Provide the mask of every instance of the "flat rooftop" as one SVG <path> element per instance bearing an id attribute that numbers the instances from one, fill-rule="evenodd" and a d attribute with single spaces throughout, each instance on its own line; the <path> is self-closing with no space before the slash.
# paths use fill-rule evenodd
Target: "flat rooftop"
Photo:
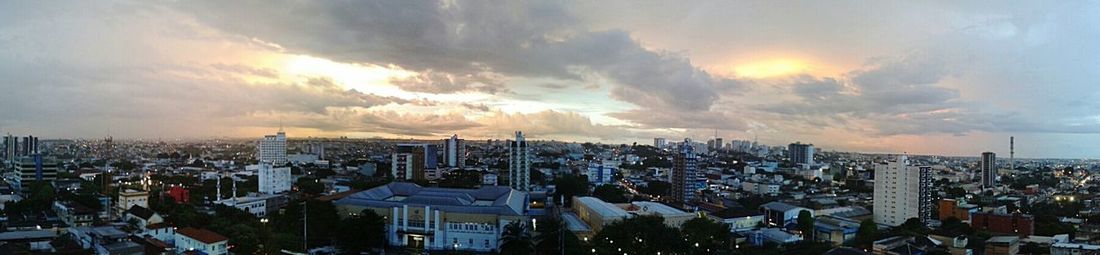
<path id="1" fill-rule="evenodd" d="M 629 213 L 625 210 L 619 207 L 609 203 L 603 201 L 597 198 L 593 197 L 578 197 L 576 202 L 580 203 L 602 217 L 603 218 L 624 217 L 628 217 Z"/>

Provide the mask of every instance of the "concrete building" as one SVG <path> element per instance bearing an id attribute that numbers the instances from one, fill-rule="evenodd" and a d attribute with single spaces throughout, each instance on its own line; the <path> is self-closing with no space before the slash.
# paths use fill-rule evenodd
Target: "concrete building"
<path id="1" fill-rule="evenodd" d="M 654 144 L 653 146 L 659 149 L 663 149 L 667 147 L 668 147 L 668 140 L 665 138 L 654 138 Z"/>
<path id="2" fill-rule="evenodd" d="M 1009 214 L 1005 213 L 994 213 L 980 212 L 971 215 L 971 226 L 976 230 L 984 230 L 992 233 L 1022 236 L 1026 237 L 1034 234 L 1034 220 L 1032 215 L 1016 213 Z"/>
<path id="3" fill-rule="evenodd" d="M 814 235 L 817 241 L 830 242 L 836 245 L 841 245 L 844 243 L 854 239 L 858 231 L 860 222 L 851 219 L 828 215 L 822 215 L 815 218 L 815 222 L 814 224 L 816 233 Z"/>
<path id="4" fill-rule="evenodd" d="M 460 168 L 465 167 L 466 153 L 465 144 L 464 140 L 458 138 L 457 134 L 456 134 L 449 138 L 444 141 L 444 164 L 448 167 L 455 167 Z"/>
<path id="5" fill-rule="evenodd" d="M 801 142 L 797 142 L 788 145 L 788 151 L 790 160 L 792 164 L 813 165 L 815 160 L 813 159 L 815 151 L 813 144 L 802 144 Z"/>
<path id="6" fill-rule="evenodd" d="M 115 208 L 116 214 L 120 216 L 124 215 L 124 212 L 134 206 L 140 206 L 145 208 L 149 208 L 148 201 L 148 195 L 149 195 L 147 191 L 131 190 L 126 190 L 119 193 L 117 201 Z"/>
<path id="7" fill-rule="evenodd" d="M 258 167 L 258 192 L 266 194 L 273 194 L 285 192 L 291 190 L 292 176 L 290 167 L 275 167 L 274 165 L 266 163 L 260 163 Z"/>
<path id="8" fill-rule="evenodd" d="M 1015 255 L 1019 253 L 1019 237 L 1015 236 L 995 236 L 990 238 L 985 242 L 986 246 L 985 255 Z"/>
<path id="9" fill-rule="evenodd" d="M 603 201 L 594 197 L 584 197 L 578 196 L 573 198 L 573 209 L 582 221 L 586 222 L 591 227 L 593 231 L 598 233 L 605 226 L 614 222 L 626 219 L 632 216 L 625 209 Z"/>
<path id="10" fill-rule="evenodd" d="M 398 144 L 394 152 L 391 157 L 391 174 L 399 181 L 418 181 L 435 180 L 439 178 L 438 173 L 438 167 L 437 146 L 434 144 Z"/>
<path id="11" fill-rule="evenodd" d="M 1087 244 L 1075 243 L 1067 243 L 1064 242 L 1060 243 L 1055 243 L 1051 244 L 1050 251 L 1050 255 L 1100 255 L 1100 245 Z"/>
<path id="12" fill-rule="evenodd" d="M 664 220 L 665 224 L 669 226 L 679 228 L 687 221 L 700 217 L 698 214 L 683 211 L 658 202 L 639 201 L 635 201 L 628 204 L 623 204 L 622 206 L 626 211 L 632 215 L 654 215 L 661 216 Z"/>
<path id="13" fill-rule="evenodd" d="M 797 218 L 801 211 L 808 211 L 812 217 L 814 212 L 812 209 L 797 206 L 781 202 L 770 202 L 759 206 L 764 215 L 764 222 L 767 228 L 768 227 L 788 228 L 796 224 Z"/>
<path id="14" fill-rule="evenodd" d="M 101 226 L 97 227 L 85 226 L 73 227 L 66 229 L 69 236 L 83 248 L 93 250 L 95 255 L 96 254 L 143 255 L 144 250 L 142 246 L 129 240 L 130 234 L 112 226 Z"/>
<path id="15" fill-rule="evenodd" d="M 932 168 L 928 166 L 911 166 L 907 156 L 899 156 L 894 160 L 875 164 L 875 176 L 873 206 L 874 210 L 873 215 L 875 223 L 891 226 L 896 226 L 900 225 L 910 218 L 917 218 L 926 223 L 932 219 Z"/>
<path id="16" fill-rule="evenodd" d="M 528 193 L 501 186 L 487 186 L 476 189 L 463 189 L 424 187 L 405 182 L 396 182 L 354 194 L 334 202 L 341 216 L 348 217 L 369 210 L 385 217 L 386 229 L 386 241 L 388 245 L 435 251 L 452 250 L 482 252 L 499 250 L 501 234 L 505 226 L 513 222 L 532 224 L 527 214 L 529 202 Z"/>
<path id="17" fill-rule="evenodd" d="M 516 137 L 514 141 L 509 141 L 509 183 L 511 188 L 521 191 L 530 191 L 530 164 L 529 147 L 522 132 L 517 130 L 515 134 Z"/>
<path id="18" fill-rule="evenodd" d="M 188 227 L 177 229 L 174 238 L 174 242 L 177 254 L 185 254 L 189 252 L 199 252 L 199 254 L 216 255 L 223 255 L 228 254 L 228 238 L 220 234 L 204 229 L 199 229 Z"/>
<path id="19" fill-rule="evenodd" d="M 260 163 L 267 163 L 281 166 L 286 164 L 288 162 L 287 155 L 286 134 L 281 128 L 276 135 L 266 135 L 261 139 L 259 140 L 257 148 L 258 152 L 257 158 Z"/>
<path id="20" fill-rule="evenodd" d="M 996 186 L 997 169 L 996 168 L 996 158 L 995 153 L 991 152 L 983 152 L 981 155 L 980 165 L 981 177 L 981 181 L 982 187 L 986 189 L 993 188 Z"/>
<path id="21" fill-rule="evenodd" d="M 245 212 L 247 212 L 259 218 L 263 218 L 270 214 L 275 213 L 286 204 L 287 199 L 284 195 L 261 194 L 252 193 L 246 196 L 240 197 L 234 197 L 218 200 L 213 203 L 233 207 L 234 207 Z"/>
<path id="22" fill-rule="evenodd" d="M 685 204 L 693 200 L 695 193 L 698 189 L 697 182 L 697 164 L 698 156 L 696 155 L 690 139 L 686 139 L 673 154 L 672 166 L 670 178 L 670 182 L 672 187 L 670 196 L 673 202 L 679 204 Z"/>
<path id="23" fill-rule="evenodd" d="M 939 220 L 942 221 L 952 217 L 964 222 L 970 222 L 971 215 L 980 211 L 980 206 L 972 204 L 960 203 L 954 199 L 941 199 L 938 204 Z"/>
<path id="24" fill-rule="evenodd" d="M 11 185 L 22 193 L 29 192 L 32 186 L 37 182 L 48 183 L 57 179 L 58 168 L 59 164 L 58 161 L 52 158 L 45 158 L 39 154 L 18 158 L 14 165 L 15 169 L 15 174 Z"/>
<path id="25" fill-rule="evenodd" d="M 606 166 L 603 162 L 590 162 L 588 166 L 587 172 L 587 176 L 589 183 L 596 185 L 600 185 L 612 183 L 612 175 L 614 174 L 615 168 L 610 166 Z"/>

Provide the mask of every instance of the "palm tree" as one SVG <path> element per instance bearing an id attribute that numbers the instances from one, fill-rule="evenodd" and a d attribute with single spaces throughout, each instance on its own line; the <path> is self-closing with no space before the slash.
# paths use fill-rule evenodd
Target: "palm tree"
<path id="1" fill-rule="evenodd" d="M 521 221 L 515 221 L 508 224 L 504 227 L 500 241 L 501 245 L 501 255 L 529 255 L 534 253 L 534 243 L 530 234 L 527 230 L 526 225 Z"/>
<path id="2" fill-rule="evenodd" d="M 561 254 L 560 250 L 563 245 L 563 238 L 566 233 L 562 232 L 564 226 L 560 220 L 549 217 L 539 219 L 537 228 L 538 230 L 538 234 L 536 238 L 537 242 L 536 248 L 539 254 Z"/>

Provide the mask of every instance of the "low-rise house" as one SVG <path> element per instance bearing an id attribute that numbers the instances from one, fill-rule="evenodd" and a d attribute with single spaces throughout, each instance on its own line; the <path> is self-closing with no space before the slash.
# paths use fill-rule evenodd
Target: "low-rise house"
<path id="1" fill-rule="evenodd" d="M 224 255 L 229 253 L 227 248 L 228 238 L 220 234 L 207 230 L 187 227 L 181 228 L 176 231 L 174 243 L 177 254 L 183 254 L 189 252 L 200 252 L 209 255 Z"/>

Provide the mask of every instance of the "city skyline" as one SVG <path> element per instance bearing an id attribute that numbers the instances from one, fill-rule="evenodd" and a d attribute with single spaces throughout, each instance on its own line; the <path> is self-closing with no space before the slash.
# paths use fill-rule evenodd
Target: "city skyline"
<path id="1" fill-rule="evenodd" d="M 1016 158 L 1097 158 L 1100 151 L 1088 146 L 1100 141 L 1100 93 L 1093 89 L 1100 65 L 1100 30 L 1089 25 L 1100 21 L 1096 3 L 879 3 L 857 2 L 804 3 L 666 2 L 577 2 L 488 4 L 475 2 L 306 2 L 275 5 L 264 2 L 144 2 L 112 1 L 68 3 L 6 2 L 0 8 L 0 76 L 5 80 L 0 105 L 0 132 L 54 138 L 140 138 L 253 137 L 272 133 L 282 125 L 295 137 L 333 137 L 442 139 L 456 133 L 467 139 L 507 139 L 518 129 L 531 139 L 650 144 L 655 136 L 677 141 L 685 137 L 702 142 L 714 136 L 780 145 L 802 140 L 826 150 L 966 156 L 979 156 L 984 150 L 1009 156 L 1009 136 L 1019 138 Z"/>

